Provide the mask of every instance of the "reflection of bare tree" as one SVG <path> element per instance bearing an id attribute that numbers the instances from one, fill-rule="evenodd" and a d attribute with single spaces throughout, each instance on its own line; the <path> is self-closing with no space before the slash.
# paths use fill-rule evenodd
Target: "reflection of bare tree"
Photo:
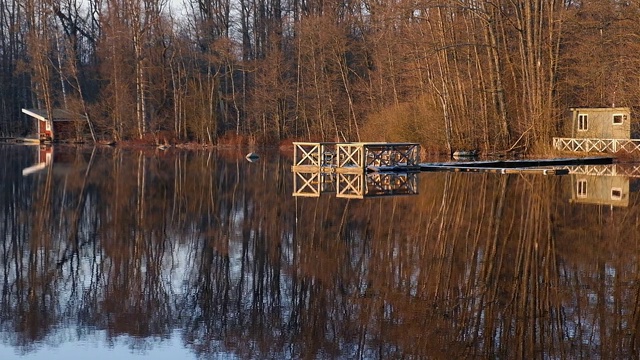
<path id="1" fill-rule="evenodd" d="M 423 175 L 419 196 L 348 200 L 333 197 L 293 198 L 289 162 L 275 155 L 253 165 L 226 153 L 156 152 L 115 149 L 67 149 L 64 162 L 55 162 L 47 172 L 23 178 L 18 174 L 30 159 L 16 148 L 0 148 L 0 157 L 15 159 L 2 165 L 0 197 L 1 266 L 3 270 L 0 315 L 4 340 L 27 351 L 71 328 L 79 329 L 78 337 L 100 328 L 112 339 L 125 335 L 136 348 L 144 349 L 150 339 L 170 337 L 177 328 L 186 347 L 203 356 L 224 351 L 245 358 L 293 358 L 508 357 L 633 357 L 638 337 L 637 205 L 618 209 L 578 206 L 565 200 L 567 178 L 440 173 Z"/>
<path id="2" fill-rule="evenodd" d="M 12 334 L 9 341 L 25 350 L 33 347 L 34 341 L 40 341 L 46 337 L 49 327 L 58 322 L 57 298 L 53 296 L 56 284 L 52 282 L 55 274 L 50 272 L 51 257 L 48 252 L 40 249 L 48 247 L 49 239 L 44 233 L 44 226 L 38 222 L 42 217 L 42 212 L 33 214 L 25 212 L 26 208 L 31 207 L 50 196 L 45 190 L 36 197 L 32 195 L 37 183 L 33 178 L 22 179 L 19 168 L 30 164 L 32 156 L 30 153 L 17 153 L 11 157 L 12 161 L 3 161 L 2 182 L 2 191 L 0 195 L 1 212 L 0 231 L 2 242 L 2 266 L 3 272 L 1 313 L 2 329 Z M 41 237 L 30 236 L 29 218 L 35 218 L 34 223 L 40 231 Z M 46 176 L 44 180 L 49 180 L 51 176 Z M 2 158 L 7 159 L 5 151 Z M 33 241 L 24 241 L 31 237 Z"/>
<path id="3" fill-rule="evenodd" d="M 566 282 L 567 270 L 558 267 L 565 257 L 573 258 L 571 253 L 558 253 L 557 240 L 572 242 L 576 236 L 558 237 L 559 229 L 576 227 L 565 225 L 567 208 L 554 197 L 561 194 L 560 179 L 535 177 L 525 178 L 501 177 L 490 175 L 473 176 L 453 174 L 430 175 L 429 189 L 421 189 L 420 203 L 408 207 L 411 211 L 402 211 L 399 199 L 383 200 L 376 212 L 369 201 L 363 209 L 351 209 L 352 213 L 365 213 L 371 224 L 358 224 L 354 227 L 370 231 L 369 255 L 358 257 L 351 253 L 335 268 L 345 270 L 347 260 L 366 259 L 367 265 L 352 268 L 352 278 L 342 278 L 341 288 L 350 289 L 365 307 L 352 309 L 370 311 L 359 317 L 377 325 L 359 330 L 362 336 L 386 340 L 395 345 L 395 354 L 436 355 L 457 353 L 461 355 L 480 354 L 531 357 L 541 353 L 553 356 L 597 351 L 601 340 L 615 337 L 622 329 L 601 334 L 597 329 L 605 324 L 567 317 L 567 313 L 576 311 L 576 301 L 589 301 L 588 292 L 572 298 L 564 294 L 574 294 L 577 283 Z M 608 291 L 595 296 L 599 304 L 579 311 L 598 315 L 598 319 L 610 319 L 614 314 L 603 312 L 605 299 L 623 299 L 627 297 L 611 295 L 611 289 L 607 284 L 607 271 L 582 272 L 578 269 L 570 271 L 581 280 L 594 281 Z M 304 249 L 301 253 L 322 258 L 315 249 Z M 620 354 L 621 348 L 605 348 L 608 354 Z M 366 353 L 373 344 L 366 344 L 358 354 Z M 589 265 L 592 258 L 584 257 L 579 259 Z M 327 274 L 321 271 L 315 278 L 326 278 Z M 344 254 L 343 249 L 333 248 L 335 254 Z M 315 219 L 316 215 L 309 213 L 307 218 Z M 350 239 L 349 232 L 342 239 Z"/>
<path id="4" fill-rule="evenodd" d="M 114 160 L 114 169 L 126 177 L 117 177 L 114 184 L 116 196 L 110 202 L 117 204 L 117 215 L 113 220 L 113 226 L 107 226 L 99 238 L 104 245 L 106 252 L 99 265 L 104 274 L 104 294 L 98 300 L 99 313 L 108 314 L 104 326 L 113 337 L 122 334 L 142 338 L 153 336 L 167 336 L 173 325 L 172 317 L 173 309 L 164 277 L 164 266 L 170 266 L 172 262 L 164 262 L 172 257 L 167 248 L 171 249 L 171 243 L 165 234 L 167 220 L 168 206 L 163 188 L 169 182 L 157 173 L 147 174 L 155 159 L 148 160 L 148 156 L 139 151 L 137 154 L 128 154 L 118 153 Z M 157 195 L 152 188 L 162 189 Z M 124 199 L 120 198 L 121 193 L 127 194 Z M 125 165 L 126 160 L 133 162 Z M 150 186 L 153 180 L 155 186 Z"/>

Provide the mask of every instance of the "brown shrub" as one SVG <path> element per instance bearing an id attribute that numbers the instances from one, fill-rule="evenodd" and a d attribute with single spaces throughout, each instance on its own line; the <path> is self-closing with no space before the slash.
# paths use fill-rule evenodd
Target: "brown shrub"
<path id="1" fill-rule="evenodd" d="M 235 133 L 235 131 L 228 131 L 217 139 L 217 145 L 220 147 L 242 147 L 247 146 L 249 142 L 247 136 Z"/>
<path id="2" fill-rule="evenodd" d="M 426 98 L 422 98 L 412 102 L 402 103 L 398 105 L 394 105 L 387 107 L 376 113 L 370 115 L 361 132 L 361 141 L 414 142 L 420 143 L 428 152 L 438 152 L 446 149 L 446 143 L 443 122 L 444 124 L 442 113 L 438 106 Z"/>

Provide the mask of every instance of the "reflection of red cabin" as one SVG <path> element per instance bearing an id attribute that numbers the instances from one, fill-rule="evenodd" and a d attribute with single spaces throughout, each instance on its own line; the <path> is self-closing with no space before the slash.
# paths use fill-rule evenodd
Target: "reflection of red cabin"
<path id="1" fill-rule="evenodd" d="M 38 133 L 41 141 L 82 141 L 87 121 L 86 117 L 63 109 L 54 109 L 52 112 L 52 119 L 49 119 L 46 109 L 22 109 L 22 112 L 38 120 Z"/>
<path id="2" fill-rule="evenodd" d="M 41 144 L 38 146 L 33 146 L 36 150 L 34 161 L 34 165 L 24 168 L 22 172 L 25 176 L 41 171 L 53 171 L 54 174 L 67 176 L 80 174 L 84 172 L 90 159 L 91 154 L 84 152 L 78 152 L 79 148 L 75 146 L 56 145 L 54 150 L 54 146 L 46 144 Z"/>
<path id="3" fill-rule="evenodd" d="M 25 168 L 22 172 L 23 176 L 29 175 L 44 169 L 52 163 L 52 152 L 53 150 L 51 146 L 40 145 L 40 147 L 36 155 L 36 164 L 32 166 Z"/>

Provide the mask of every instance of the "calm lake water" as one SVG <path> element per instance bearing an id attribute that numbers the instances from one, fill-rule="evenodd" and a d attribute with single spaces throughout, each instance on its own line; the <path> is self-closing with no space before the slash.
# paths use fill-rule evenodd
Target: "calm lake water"
<path id="1" fill-rule="evenodd" d="M 0 146 L 0 265 L 2 269 L 0 308 L 0 359 L 118 359 L 133 358 L 178 359 L 203 358 L 226 359 L 553 358 L 637 358 L 640 335 L 640 188 L 631 165 L 573 169 L 581 174 L 559 176 L 464 173 L 428 173 L 349 181 L 372 194 L 405 193 L 401 195 L 345 199 L 329 191 L 340 185 L 326 181 L 321 197 L 295 196 L 290 154 L 265 153 L 257 163 L 246 162 L 241 151 L 195 152 L 58 147 L 51 151 L 31 146 Z"/>

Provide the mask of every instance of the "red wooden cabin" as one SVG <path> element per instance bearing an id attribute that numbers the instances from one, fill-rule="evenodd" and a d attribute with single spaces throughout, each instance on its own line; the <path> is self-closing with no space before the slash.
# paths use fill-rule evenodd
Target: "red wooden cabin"
<path id="1" fill-rule="evenodd" d="M 52 118 L 50 119 L 45 109 L 22 109 L 22 112 L 34 118 L 38 121 L 38 130 L 39 138 L 41 142 L 57 141 L 62 142 L 79 142 L 83 140 L 87 125 L 87 120 L 85 116 L 62 109 L 54 109 L 52 112 Z"/>

